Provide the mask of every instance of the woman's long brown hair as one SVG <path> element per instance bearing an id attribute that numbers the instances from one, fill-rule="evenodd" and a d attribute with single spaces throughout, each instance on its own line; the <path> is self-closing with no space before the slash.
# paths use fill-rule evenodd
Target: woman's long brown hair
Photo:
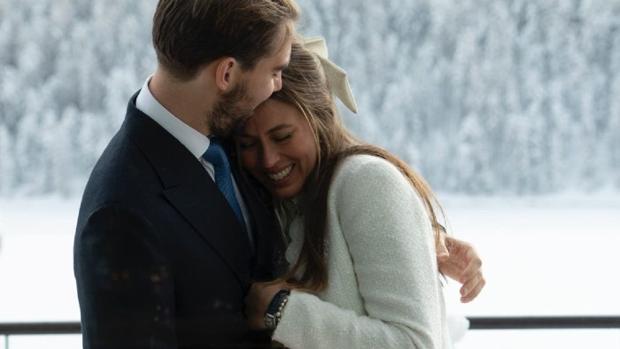
<path id="1" fill-rule="evenodd" d="M 361 143 L 352 136 L 343 125 L 339 117 L 321 68 L 311 53 L 298 43 L 294 42 L 289 65 L 283 72 L 283 88 L 270 97 L 293 106 L 308 120 L 313 131 L 318 153 L 317 164 L 305 183 L 298 203 L 303 214 L 304 237 L 302 248 L 298 259 L 285 277 L 293 285 L 317 292 L 325 289 L 328 282 L 326 247 L 327 223 L 327 198 L 331 182 L 339 163 L 348 156 L 359 154 L 368 154 L 382 158 L 394 164 L 409 181 L 421 198 L 432 223 L 436 244 L 439 238 L 441 226 L 438 222 L 436 211 L 443 213 L 429 186 L 424 179 L 409 167 L 406 163 L 387 151 L 376 146 Z"/>

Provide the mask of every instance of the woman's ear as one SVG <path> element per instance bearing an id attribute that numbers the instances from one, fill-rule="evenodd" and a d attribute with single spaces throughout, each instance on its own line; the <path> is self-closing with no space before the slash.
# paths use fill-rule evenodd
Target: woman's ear
<path id="1" fill-rule="evenodd" d="M 224 58 L 220 59 L 216 66 L 215 75 L 215 83 L 218 88 L 223 92 L 227 92 L 235 85 L 235 81 L 238 80 L 240 72 L 240 67 L 239 63 L 235 58 L 229 57 Z"/>

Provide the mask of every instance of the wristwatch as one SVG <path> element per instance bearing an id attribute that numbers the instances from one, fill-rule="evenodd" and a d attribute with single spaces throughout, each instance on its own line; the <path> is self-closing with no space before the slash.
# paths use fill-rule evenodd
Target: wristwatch
<path id="1" fill-rule="evenodd" d="M 264 318 L 266 328 L 270 330 L 275 330 L 281 318 L 283 310 L 288 301 L 288 297 L 290 294 L 290 290 L 282 289 L 275 294 L 267 308 Z"/>

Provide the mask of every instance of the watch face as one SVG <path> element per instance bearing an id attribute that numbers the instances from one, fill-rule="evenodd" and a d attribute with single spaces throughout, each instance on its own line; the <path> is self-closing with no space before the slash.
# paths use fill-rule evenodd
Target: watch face
<path id="1" fill-rule="evenodd" d="M 275 329 L 276 325 L 275 321 L 276 319 L 274 315 L 270 314 L 266 314 L 265 317 L 265 324 L 268 330 L 269 329 Z"/>

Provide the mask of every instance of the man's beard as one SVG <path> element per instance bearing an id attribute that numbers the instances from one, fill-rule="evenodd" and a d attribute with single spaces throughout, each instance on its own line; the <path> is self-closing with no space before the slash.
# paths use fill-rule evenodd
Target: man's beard
<path id="1" fill-rule="evenodd" d="M 252 115 L 254 110 L 240 106 L 244 101 L 247 102 L 247 85 L 244 80 L 230 91 L 222 95 L 221 99 L 217 102 L 210 113 L 207 121 L 211 134 L 217 137 L 226 138 L 230 136 L 233 130 L 240 126 L 244 121 Z"/>

